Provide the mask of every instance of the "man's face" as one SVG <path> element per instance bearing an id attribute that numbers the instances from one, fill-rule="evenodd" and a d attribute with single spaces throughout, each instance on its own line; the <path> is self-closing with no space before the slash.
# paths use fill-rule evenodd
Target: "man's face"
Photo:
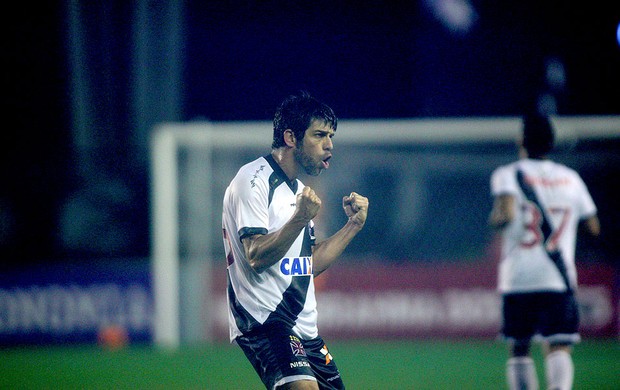
<path id="1" fill-rule="evenodd" d="M 332 156 L 332 152 L 333 147 L 332 138 L 335 133 L 332 127 L 320 120 L 314 120 L 306 131 L 303 139 L 298 142 L 297 147 L 294 152 L 295 159 L 299 166 L 303 169 L 306 174 L 313 176 L 318 176 L 324 170 L 329 168 L 329 160 Z"/>

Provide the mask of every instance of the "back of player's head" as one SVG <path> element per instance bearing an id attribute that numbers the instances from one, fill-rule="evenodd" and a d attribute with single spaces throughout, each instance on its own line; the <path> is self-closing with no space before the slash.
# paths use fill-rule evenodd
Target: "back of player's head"
<path id="1" fill-rule="evenodd" d="M 551 151 L 554 145 L 554 132 L 550 121 L 548 117 L 537 114 L 528 114 L 523 117 L 523 134 L 522 145 L 527 151 L 529 157 L 534 158 L 542 157 Z"/>
<path id="2" fill-rule="evenodd" d="M 272 148 L 278 148 L 285 145 L 284 138 L 284 132 L 288 129 L 292 130 L 297 140 L 302 140 L 306 130 L 309 128 L 313 120 L 319 120 L 332 127 L 335 132 L 337 125 L 337 118 L 334 112 L 330 107 L 314 98 L 307 91 L 302 91 L 297 95 L 292 95 L 286 98 L 279 106 L 275 114 L 273 122 L 274 126 Z"/>

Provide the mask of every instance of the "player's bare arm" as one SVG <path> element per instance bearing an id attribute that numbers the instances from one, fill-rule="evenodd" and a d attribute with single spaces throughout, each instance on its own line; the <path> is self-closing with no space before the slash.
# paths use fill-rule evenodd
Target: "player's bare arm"
<path id="1" fill-rule="evenodd" d="M 301 193 L 297 195 L 296 204 L 296 211 L 288 222 L 279 231 L 265 235 L 255 235 L 244 238 L 243 241 L 246 257 L 249 263 L 254 270 L 259 273 L 270 267 L 281 259 L 297 238 L 301 230 L 305 228 L 311 219 L 315 217 L 320 209 L 321 205 L 321 200 L 310 187 L 304 187 Z"/>
<path id="2" fill-rule="evenodd" d="M 580 224 L 580 228 L 583 232 L 584 231 L 594 237 L 598 237 L 600 234 L 600 223 L 599 219 L 597 215 L 593 215 L 583 220 Z"/>
<path id="3" fill-rule="evenodd" d="M 352 240 L 364 227 L 368 212 L 369 202 L 367 198 L 354 192 L 347 196 L 343 197 L 343 208 L 348 218 L 348 220 L 342 228 L 332 236 L 326 240 L 321 242 L 314 246 L 313 251 L 313 270 L 314 276 L 317 276 L 328 268 L 343 252 Z"/>
<path id="4" fill-rule="evenodd" d="M 496 229 L 501 229 L 507 226 L 514 218 L 514 196 L 507 194 L 502 194 L 496 197 L 495 196 L 493 207 L 489 219 L 489 225 Z"/>

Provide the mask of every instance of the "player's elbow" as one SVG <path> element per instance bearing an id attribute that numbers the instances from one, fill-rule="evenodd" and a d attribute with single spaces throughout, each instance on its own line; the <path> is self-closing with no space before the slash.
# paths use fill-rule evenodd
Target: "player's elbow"
<path id="1" fill-rule="evenodd" d="M 263 257 L 264 257 L 259 249 L 260 247 L 257 242 L 260 235 L 253 235 L 255 236 L 246 237 L 242 239 L 243 244 L 248 265 L 257 273 L 261 273 L 269 267 Z"/>
<path id="2" fill-rule="evenodd" d="M 505 227 L 509 225 L 512 219 L 507 215 L 506 214 L 492 213 L 488 220 L 488 225 L 492 228 L 497 230 L 501 230 L 505 228 Z"/>
<path id="3" fill-rule="evenodd" d="M 488 219 L 488 223 L 492 228 L 500 230 L 504 228 L 512 222 L 515 216 L 514 213 L 514 197 L 508 194 L 504 194 L 498 196 L 495 198 L 493 208 Z"/>
<path id="4" fill-rule="evenodd" d="M 601 227 L 600 226 L 600 222 L 597 216 L 595 215 L 594 215 L 585 220 L 584 224 L 587 231 L 590 235 L 594 237 L 598 237 L 600 234 Z"/>
<path id="5" fill-rule="evenodd" d="M 250 266 L 255 272 L 259 274 L 265 271 L 265 270 L 270 267 L 264 264 L 266 263 L 263 261 L 258 257 L 248 257 L 248 263 Z"/>

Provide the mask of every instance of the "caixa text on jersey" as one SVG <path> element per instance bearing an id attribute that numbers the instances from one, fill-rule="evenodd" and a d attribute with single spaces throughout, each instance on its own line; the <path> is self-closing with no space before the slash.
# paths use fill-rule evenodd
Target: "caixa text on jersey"
<path id="1" fill-rule="evenodd" d="M 290 258 L 286 257 L 288 258 L 283 258 L 280 262 L 280 269 L 281 273 L 285 275 L 296 276 L 304 276 L 312 274 L 312 257 L 298 257 Z"/>

